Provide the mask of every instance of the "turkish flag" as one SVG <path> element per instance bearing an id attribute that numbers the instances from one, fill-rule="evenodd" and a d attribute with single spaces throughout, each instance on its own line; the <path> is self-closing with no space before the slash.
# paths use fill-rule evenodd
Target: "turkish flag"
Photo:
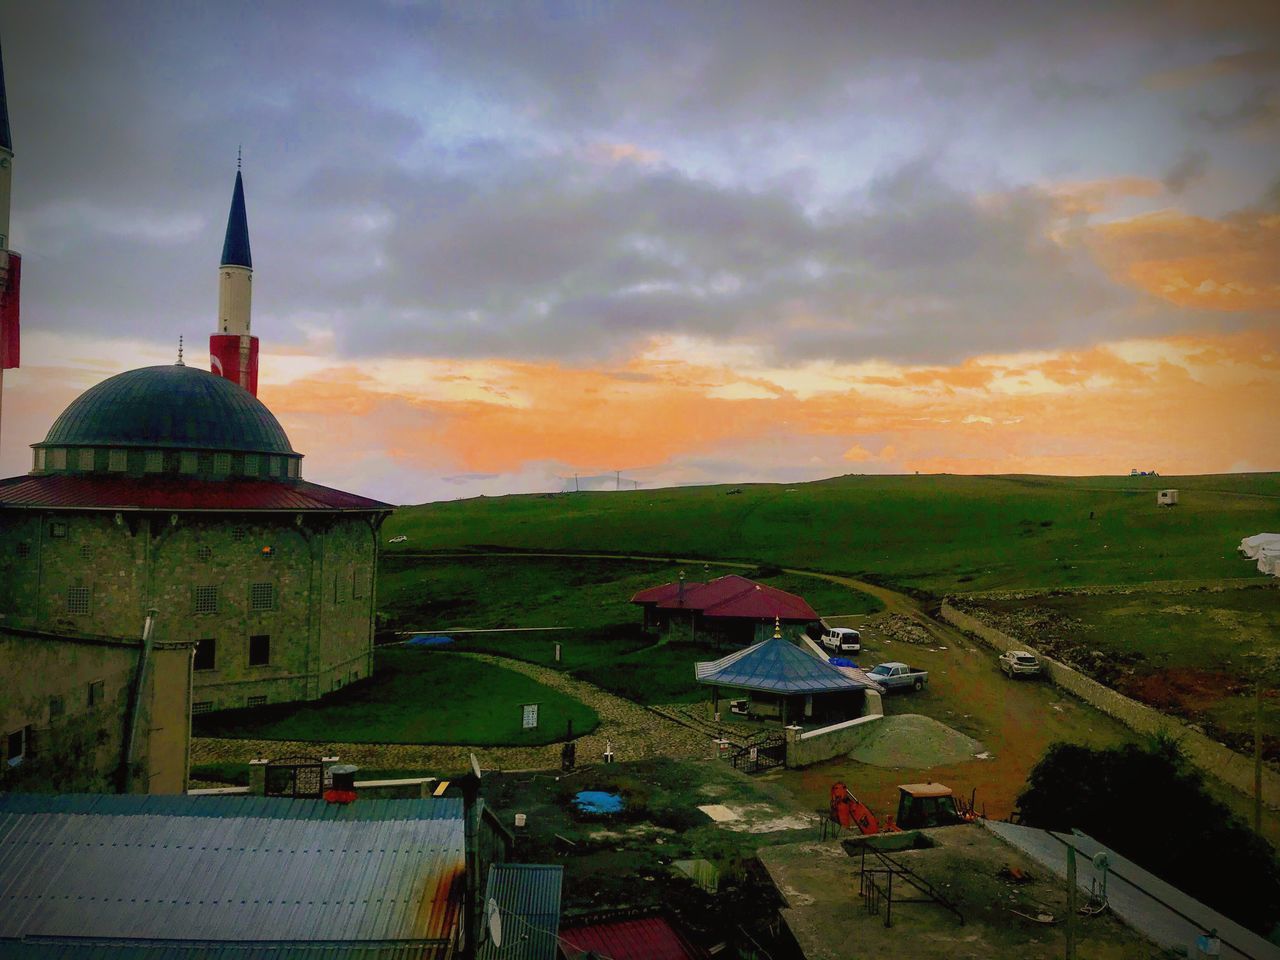
<path id="1" fill-rule="evenodd" d="M 0 269 L 3 273 L 0 277 L 0 369 L 10 369 L 19 367 L 20 353 L 19 310 L 21 271 L 21 256 L 11 251 L 0 251 Z"/>

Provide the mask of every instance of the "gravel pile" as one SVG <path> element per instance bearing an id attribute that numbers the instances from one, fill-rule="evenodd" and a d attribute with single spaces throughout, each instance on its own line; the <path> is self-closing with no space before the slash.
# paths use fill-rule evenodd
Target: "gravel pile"
<path id="1" fill-rule="evenodd" d="M 986 750 L 981 743 L 940 722 L 926 716 L 906 714 L 889 716 L 865 726 L 866 734 L 861 744 L 848 754 L 851 759 L 874 766 L 893 768 L 926 768 L 968 761 Z"/>

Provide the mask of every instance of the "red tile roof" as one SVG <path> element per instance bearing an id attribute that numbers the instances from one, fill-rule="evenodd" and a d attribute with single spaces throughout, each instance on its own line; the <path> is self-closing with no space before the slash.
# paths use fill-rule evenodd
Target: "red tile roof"
<path id="1" fill-rule="evenodd" d="M 683 940 L 671 925 L 663 917 L 655 916 L 641 919 L 617 921 L 561 930 L 561 941 L 570 960 L 580 960 L 589 950 L 612 960 L 696 960 L 698 955 Z"/>
<path id="2" fill-rule="evenodd" d="M 679 583 L 669 583 L 637 593 L 632 599 L 632 603 L 655 603 L 661 609 L 685 609 L 701 611 L 705 617 L 727 617 L 761 619 L 775 619 L 806 622 L 818 619 L 818 613 L 801 597 L 737 575 L 728 575 L 706 583 L 686 583 L 682 599 L 679 594 Z"/>
<path id="3" fill-rule="evenodd" d="M 0 480 L 0 508 L 44 507 L 74 509 L 148 509 L 198 511 L 249 510 L 305 511 L 312 510 L 378 511 L 392 509 L 389 504 L 305 481 L 287 483 L 262 480 L 230 480 L 221 482 L 168 478 L 142 479 L 112 476 L 51 474 L 40 476 L 27 475 Z"/>

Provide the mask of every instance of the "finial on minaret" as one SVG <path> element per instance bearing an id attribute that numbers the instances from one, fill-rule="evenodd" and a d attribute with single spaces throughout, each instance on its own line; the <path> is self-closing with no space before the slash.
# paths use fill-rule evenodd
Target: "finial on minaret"
<path id="1" fill-rule="evenodd" d="M 780 617 L 775 615 L 775 631 L 772 639 L 782 639 L 782 636 L 780 626 Z"/>
<path id="2" fill-rule="evenodd" d="M 242 145 L 238 145 L 237 156 L 237 170 L 240 171 L 242 167 Z"/>
<path id="3" fill-rule="evenodd" d="M 183 351 L 183 336 L 179 335 L 178 352 L 178 357 L 175 365 L 184 366 Z"/>

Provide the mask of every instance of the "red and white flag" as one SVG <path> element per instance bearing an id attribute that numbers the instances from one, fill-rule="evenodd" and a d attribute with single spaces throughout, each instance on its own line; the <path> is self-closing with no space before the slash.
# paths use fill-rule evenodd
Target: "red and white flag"
<path id="1" fill-rule="evenodd" d="M 0 369 L 12 369 L 20 366 L 20 344 L 19 311 L 21 276 L 21 256 L 11 251 L 0 251 L 0 317 Z"/>

